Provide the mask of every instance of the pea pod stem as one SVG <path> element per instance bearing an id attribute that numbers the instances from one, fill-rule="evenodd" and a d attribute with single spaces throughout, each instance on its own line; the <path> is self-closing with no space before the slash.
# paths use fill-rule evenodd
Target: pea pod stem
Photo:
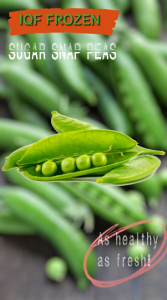
<path id="1" fill-rule="evenodd" d="M 8 187 L 0 188 L 0 197 L 4 200 L 7 205 L 16 215 L 22 219 L 39 232 L 39 234 L 46 238 L 61 254 L 69 265 L 69 268 L 74 276 L 80 289 L 84 289 L 88 286 L 88 281 L 84 272 L 83 267 L 83 262 L 85 254 L 89 247 L 89 243 L 84 234 L 69 222 L 65 219 L 57 212 L 49 207 L 42 199 L 38 197 L 26 190 L 19 188 Z M 93 274 L 95 269 L 95 253 L 91 252 L 88 263 L 89 274 Z"/>

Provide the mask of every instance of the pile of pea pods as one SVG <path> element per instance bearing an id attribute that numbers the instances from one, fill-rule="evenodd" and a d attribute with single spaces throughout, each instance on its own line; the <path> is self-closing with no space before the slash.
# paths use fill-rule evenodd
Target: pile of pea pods
<path id="1" fill-rule="evenodd" d="M 96 0 L 68 0 L 55 1 L 57 7 L 67 8 L 71 7 L 112 9 L 121 10 L 113 35 L 109 37 L 98 35 L 56 33 L 19 36 L 9 36 L 7 19 L 9 11 L 40 8 L 44 6 L 49 7 L 49 1 L 0 0 L 0 38 L 5 46 L 5 51 L 0 56 L 0 105 L 4 104 L 12 118 L 0 118 L 0 149 L 3 153 L 1 159 L 1 167 L 11 152 L 54 135 L 50 122 L 51 111 L 56 111 L 61 114 L 90 124 L 92 130 L 96 128 L 117 131 L 138 140 L 142 147 L 167 151 L 167 126 L 164 112 L 167 106 L 167 42 L 160 40 L 164 25 L 159 0 L 148 1 L 144 0 L 108 0 L 104 1 Z M 120 227 L 142 220 L 152 219 L 159 220 L 166 225 L 166 221 L 164 217 L 156 213 L 163 190 L 167 187 L 167 169 L 163 168 L 147 180 L 137 183 L 125 189 L 121 187 L 102 186 L 89 182 L 49 182 L 45 183 L 27 180 L 16 168 L 3 173 L 5 184 L 0 187 L 0 234 L 27 235 L 34 235 L 38 234 L 50 242 L 67 264 L 70 271 L 73 275 L 79 289 L 87 288 L 88 282 L 83 269 L 83 259 L 90 245 L 87 233 L 96 232 L 95 215 L 99 216 L 106 225 L 119 223 Z M 45 43 L 47 60 L 12 60 L 8 59 L 10 43 L 26 44 L 26 42 L 33 44 Z M 86 59 L 87 53 L 86 43 L 116 44 L 116 59 L 111 61 L 106 60 L 92 61 Z M 82 50 L 77 60 L 51 60 L 52 45 L 54 42 L 66 44 L 78 42 L 82 45 Z M 87 264 L 88 272 L 91 276 L 95 275 L 97 262 L 96 252 L 92 251 Z M 162 231 L 154 226 L 149 228 L 145 225 L 129 229 L 134 233 L 148 231 L 153 234 L 161 235 Z M 130 15 L 136 25 L 131 28 L 128 21 Z M 163 12 L 167 18 L 166 0 L 164 0 Z M 37 164 L 37 170 L 42 171 Z"/>

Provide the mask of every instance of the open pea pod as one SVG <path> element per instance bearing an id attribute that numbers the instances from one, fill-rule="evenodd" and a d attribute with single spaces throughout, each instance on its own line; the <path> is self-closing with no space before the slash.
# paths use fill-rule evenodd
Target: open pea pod
<path id="1" fill-rule="evenodd" d="M 136 152 L 128 152 L 124 154 L 120 153 L 110 154 L 107 155 L 107 165 L 105 166 L 99 167 L 95 167 L 85 170 L 73 172 L 65 174 L 62 172 L 61 167 L 61 161 L 57 162 L 58 170 L 57 175 L 48 177 L 43 175 L 42 172 L 37 172 L 36 169 L 36 165 L 30 166 L 23 166 L 19 168 L 19 171 L 27 178 L 31 180 L 38 181 L 48 182 L 50 181 L 54 182 L 59 181 L 69 181 L 71 177 L 72 178 L 76 178 L 80 177 L 84 178 L 84 176 L 89 176 L 87 175 L 94 176 L 98 176 L 106 174 L 108 172 L 114 168 L 115 168 L 121 165 L 125 162 L 128 161 L 138 155 L 137 154 Z"/>
<path id="2" fill-rule="evenodd" d="M 12 153 L 6 158 L 6 162 L 3 168 L 4 171 L 9 170 L 11 168 L 18 167 L 23 176 L 31 180 L 44 182 L 53 181 L 97 181 L 97 183 L 101 183 L 98 178 L 100 175 L 102 181 L 108 180 L 110 183 L 111 172 L 122 167 L 126 167 L 126 163 L 130 162 L 135 162 L 135 157 L 138 156 L 152 154 L 163 155 L 165 152 L 142 148 L 136 144 L 138 143 L 126 135 L 115 131 L 98 129 L 87 123 L 63 116 L 54 111 L 52 114 L 52 126 L 60 133 L 55 135 L 50 136 L 35 143 L 19 149 Z M 139 173 L 136 168 L 135 171 L 139 176 L 138 180 L 146 178 L 142 162 L 144 160 L 139 160 Z M 89 166 L 85 168 L 80 168 L 77 161 L 84 157 L 89 160 Z M 67 164 L 71 161 L 76 166 L 69 170 L 64 170 L 63 164 L 66 160 Z M 100 164 L 96 164 L 94 160 L 96 155 L 99 156 L 105 160 Z M 44 168 L 46 164 L 55 168 L 48 174 Z M 116 183 L 112 182 L 112 184 L 129 184 L 132 182 L 127 179 L 127 183 L 122 181 Z M 151 175 L 148 163 L 148 168 L 146 168 Z M 149 161 L 147 156 L 145 161 Z M 156 162 L 160 160 L 155 158 Z M 143 175 L 140 169 L 143 169 Z M 136 179 L 134 175 L 134 179 L 136 183 Z M 153 173 L 155 171 L 156 167 L 152 172 Z"/>
<path id="3" fill-rule="evenodd" d="M 144 180 L 152 176 L 159 167 L 161 163 L 161 162 L 157 157 L 151 156 L 141 156 L 129 161 L 114 169 L 109 172 L 102 177 L 97 179 L 96 182 L 100 184 L 100 183 L 118 185 L 124 185 L 133 184 Z"/>

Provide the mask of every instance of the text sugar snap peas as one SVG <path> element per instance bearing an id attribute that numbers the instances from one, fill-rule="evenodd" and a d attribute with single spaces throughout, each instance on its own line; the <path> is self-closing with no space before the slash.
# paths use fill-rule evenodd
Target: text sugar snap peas
<path id="1" fill-rule="evenodd" d="M 87 123 L 64 116 L 62 116 L 56 112 L 52 112 L 52 125 L 59 133 L 43 139 L 35 143 L 19 149 L 10 154 L 7 159 L 2 171 L 6 171 L 17 166 L 22 175 L 28 179 L 35 181 L 51 182 L 55 181 L 88 181 L 92 182 L 116 185 L 122 185 L 135 183 L 148 178 L 156 171 L 160 164 L 160 160 L 152 155 L 164 155 L 164 152 L 143 148 L 137 145 L 137 142 L 128 136 L 119 132 L 110 130 L 104 130 L 98 129 Z"/>

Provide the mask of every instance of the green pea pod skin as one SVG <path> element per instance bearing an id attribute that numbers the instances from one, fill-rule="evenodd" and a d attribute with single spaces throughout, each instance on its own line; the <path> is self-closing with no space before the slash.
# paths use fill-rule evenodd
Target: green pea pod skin
<path id="1" fill-rule="evenodd" d="M 160 6 L 158 2 L 158 0 L 139 0 L 141 1 L 136 0 L 132 0 L 132 6 L 135 19 L 137 26 L 143 35 L 144 35 L 151 39 L 156 39 L 160 36 L 162 23 L 161 21 L 161 17 Z"/>
<path id="2" fill-rule="evenodd" d="M 141 135 L 146 146 L 154 149 L 159 147 L 166 151 L 167 148 L 167 142 L 166 135 L 167 137 L 166 123 L 165 119 L 157 103 L 156 99 L 153 94 L 150 87 L 146 81 L 144 76 L 142 72 L 137 64 L 130 55 L 123 50 L 119 48 L 117 51 L 117 58 L 110 66 L 110 70 L 111 80 L 121 102 L 124 107 L 125 107 L 130 118 L 134 123 L 135 128 L 137 132 Z M 166 90 L 166 86 L 164 90 Z"/>
<path id="3" fill-rule="evenodd" d="M 4 171 L 6 171 L 12 168 L 18 167 L 17 162 L 20 157 L 25 154 L 28 149 L 30 145 L 26 146 L 25 146 L 21 148 L 20 148 L 12 153 L 9 157 L 6 157 L 5 160 L 6 160 L 5 165 L 2 169 Z"/>
<path id="4" fill-rule="evenodd" d="M 36 143 L 29 147 L 29 148 L 23 156 L 18 162 L 18 165 L 23 165 L 40 163 L 50 159 L 60 160 L 69 157 L 74 157 L 79 156 L 85 154 L 89 154 L 91 155 L 98 152 L 109 152 L 113 151 L 118 152 L 123 152 L 132 149 L 138 143 L 126 135 L 117 132 L 105 130 L 98 130 L 90 130 L 76 131 L 59 134 L 46 138 Z"/>
<path id="5" fill-rule="evenodd" d="M 76 106 L 73 102 L 72 108 L 67 99 L 63 96 L 63 92 L 60 88 L 38 73 L 37 72 L 27 68 L 22 68 L 19 63 L 12 64 L 7 60 L 4 57 L 0 56 L 0 75 L 8 82 L 22 95 L 31 103 L 44 112 L 45 114 L 50 116 L 50 112 L 56 109 L 62 114 L 66 114 L 73 117 L 74 116 L 79 115 L 83 116 L 83 111 L 85 115 L 83 108 L 78 105 L 78 102 Z"/>
<path id="6" fill-rule="evenodd" d="M 106 174 L 104 177 L 97 179 L 96 183 L 104 183 L 118 185 L 124 185 L 136 183 L 144 180 L 148 178 L 153 175 L 156 170 L 157 170 L 161 163 L 160 161 L 157 157 L 151 156 L 141 156 L 126 163 Z"/>
<path id="7" fill-rule="evenodd" d="M 82 232 L 76 228 L 73 224 L 69 222 L 64 218 L 55 210 L 49 207 L 43 200 L 27 190 L 8 186 L 9 187 L 0 187 L 0 198 L 2 198 L 10 209 L 12 210 L 14 214 L 21 218 L 24 221 L 35 229 L 44 237 L 59 251 L 62 256 L 67 262 L 72 273 L 76 279 L 78 287 L 84 289 L 88 286 L 88 281 L 84 272 L 83 267 L 83 262 L 85 254 L 89 247 L 89 243 L 87 239 Z M 88 269 L 88 273 L 93 275 L 94 273 L 96 262 L 96 257 L 94 251 L 91 251 L 87 264 Z"/>
<path id="8" fill-rule="evenodd" d="M 91 105 L 96 105 L 97 101 L 95 93 L 92 90 L 88 83 L 83 71 L 82 70 L 82 66 L 78 58 L 76 60 L 72 60 L 71 58 L 67 60 L 63 58 L 61 59 L 57 58 L 59 59 L 54 60 L 54 61 L 56 68 L 59 72 L 61 78 L 67 86 L 71 89 Z M 64 45 L 64 44 L 68 45 L 69 41 L 68 36 L 64 33 L 49 33 L 49 39 L 52 46 L 55 43 Z M 67 71 L 68 68 L 68 73 Z"/>
<path id="9" fill-rule="evenodd" d="M 155 150 L 144 148 L 138 145 L 137 144 L 134 148 L 129 151 L 129 152 L 133 151 L 131 152 L 138 152 L 138 155 L 165 155 L 165 152 L 164 151 L 156 150 Z"/>
<path id="10" fill-rule="evenodd" d="M 32 106 L 28 103 L 27 103 L 16 94 L 15 91 L 12 91 L 11 95 L 8 101 L 8 104 L 13 117 L 17 120 L 23 122 L 33 125 L 35 125 L 41 128 L 48 130 L 50 130 L 50 127 L 48 123 L 44 117 Z"/>
<path id="11" fill-rule="evenodd" d="M 128 41 L 129 45 L 128 46 L 130 53 L 137 61 L 141 66 L 143 70 L 148 78 L 152 86 L 159 98 L 162 102 L 163 103 L 167 105 L 167 95 L 166 86 L 167 70 L 167 66 L 165 58 L 161 55 L 159 53 L 152 45 L 148 40 L 141 35 L 135 31 L 129 34 L 128 32 Z"/>
<path id="12" fill-rule="evenodd" d="M 64 215 L 71 218 L 75 218 L 76 219 L 80 214 L 84 215 L 85 211 L 85 206 L 79 205 L 78 204 L 72 196 L 57 184 L 54 185 L 50 183 L 44 184 L 40 182 L 35 182 L 28 180 L 21 175 L 16 169 L 14 169 L 7 172 L 5 173 L 5 177 L 10 183 L 18 185 L 28 189 L 33 192 L 46 199 L 47 203 L 59 211 Z"/>
<path id="13" fill-rule="evenodd" d="M 73 131 L 82 130 L 86 130 L 97 129 L 96 127 L 85 122 L 80 121 L 69 117 L 64 116 L 53 110 L 52 115 L 51 123 L 54 129 L 59 133 L 69 132 Z"/>
<path id="14" fill-rule="evenodd" d="M 127 161 L 137 156 L 137 153 L 127 153 L 123 154 L 123 156 L 119 153 L 115 153 L 117 154 L 112 154 L 107 156 L 108 160 L 108 165 L 107 165 L 103 167 L 97 167 L 91 168 L 87 170 L 82 171 L 78 171 L 71 173 L 64 174 L 52 176 L 50 177 L 45 177 L 42 173 L 36 172 L 35 167 L 35 166 L 24 167 L 20 167 L 19 170 L 22 174 L 24 176 L 28 179 L 35 181 L 51 182 L 62 181 L 66 181 L 77 178 L 82 176 L 86 176 L 88 175 L 92 176 L 99 175 L 103 175 L 110 171 L 112 169 L 117 167 Z M 60 165 L 58 165 L 59 172 L 61 173 Z M 83 181 L 85 178 L 87 182 L 87 177 L 83 177 Z"/>
<path id="15" fill-rule="evenodd" d="M 42 129 L 36 126 L 31 125 L 21 122 L 6 118 L 1 118 L 0 121 L 0 149 L 15 149 L 38 141 L 39 140 L 44 138 L 53 134 L 53 132 L 48 130 Z"/>
<path id="16" fill-rule="evenodd" d="M 0 234 L 19 235 L 32 235 L 36 233 L 32 226 L 28 225 L 20 219 L 15 216 L 11 211 L 6 208 L 5 210 L 0 211 Z"/>
<path id="17" fill-rule="evenodd" d="M 105 122 L 109 128 L 123 133 L 132 136 L 133 134 L 133 128 L 127 116 L 120 106 L 119 105 L 109 89 L 103 83 L 95 74 L 88 69 L 86 69 L 86 75 L 97 94 L 98 96 L 98 103 L 97 107 Z"/>

